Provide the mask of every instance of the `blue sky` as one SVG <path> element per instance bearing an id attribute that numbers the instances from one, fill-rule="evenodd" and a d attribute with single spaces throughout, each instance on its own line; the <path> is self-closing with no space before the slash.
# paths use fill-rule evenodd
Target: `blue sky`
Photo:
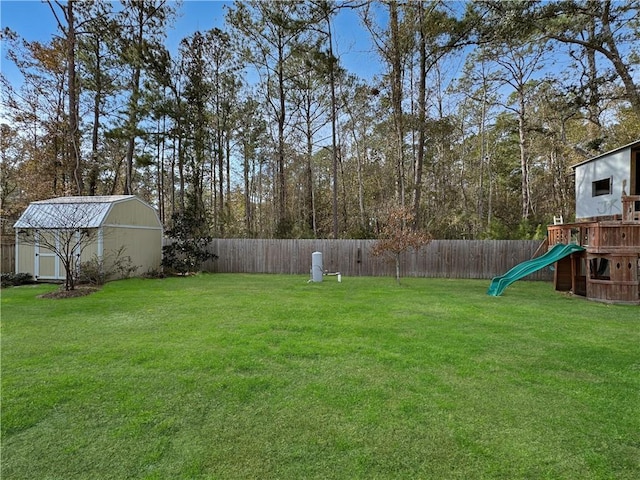
<path id="1" fill-rule="evenodd" d="M 350 10 L 344 10 L 334 22 L 335 47 L 343 65 L 349 71 L 357 74 L 364 79 L 370 80 L 374 74 L 379 73 L 379 64 L 367 31 L 363 27 L 357 14 Z M 8 27 L 30 42 L 36 40 L 46 42 L 57 32 L 56 22 L 48 5 L 38 0 L 0 0 L 0 24 L 2 28 Z M 198 30 L 205 30 L 217 27 L 222 28 L 224 24 L 225 5 L 230 6 L 233 2 L 208 0 L 185 0 L 179 11 L 179 16 L 169 30 L 166 44 L 169 49 L 174 51 L 181 39 Z M 4 58 L 6 45 L 2 44 L 1 71 L 13 84 L 20 83 L 20 76 L 13 64 Z"/>

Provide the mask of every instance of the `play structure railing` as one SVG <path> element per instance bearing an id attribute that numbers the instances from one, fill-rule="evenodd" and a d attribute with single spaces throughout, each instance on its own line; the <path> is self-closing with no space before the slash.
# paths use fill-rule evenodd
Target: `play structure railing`
<path id="1" fill-rule="evenodd" d="M 622 196 L 622 223 L 640 223 L 640 195 L 630 195 L 626 196 Z"/>
<path id="2" fill-rule="evenodd" d="M 591 224 L 585 223 L 572 223 L 570 224 L 563 224 L 548 226 L 548 243 L 549 247 L 558 244 L 568 244 L 572 243 L 582 246 L 588 244 L 588 229 Z"/>
<path id="3" fill-rule="evenodd" d="M 575 244 L 584 247 L 588 247 L 593 254 L 602 251 L 614 252 L 619 251 L 625 251 L 630 248 L 635 249 L 640 243 L 640 221 L 625 221 L 616 223 L 608 222 L 587 222 L 548 226 L 548 244 L 549 248 L 557 244 Z"/>

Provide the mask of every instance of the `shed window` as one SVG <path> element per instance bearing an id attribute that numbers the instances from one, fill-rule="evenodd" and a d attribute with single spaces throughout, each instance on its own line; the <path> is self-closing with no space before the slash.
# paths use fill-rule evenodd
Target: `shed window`
<path id="1" fill-rule="evenodd" d="M 612 186 L 612 177 L 603 179 L 592 182 L 592 197 L 598 196 L 607 195 L 611 194 Z"/>

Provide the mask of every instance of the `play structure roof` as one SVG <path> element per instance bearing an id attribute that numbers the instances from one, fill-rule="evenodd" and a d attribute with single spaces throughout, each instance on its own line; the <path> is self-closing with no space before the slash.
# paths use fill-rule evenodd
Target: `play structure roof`
<path id="1" fill-rule="evenodd" d="M 583 161 L 573 165 L 571 168 L 574 169 L 579 166 L 595 161 L 603 157 L 611 155 L 619 151 L 630 148 L 633 148 L 640 145 L 640 139 L 625 145 L 617 148 L 604 153 L 598 155 Z"/>

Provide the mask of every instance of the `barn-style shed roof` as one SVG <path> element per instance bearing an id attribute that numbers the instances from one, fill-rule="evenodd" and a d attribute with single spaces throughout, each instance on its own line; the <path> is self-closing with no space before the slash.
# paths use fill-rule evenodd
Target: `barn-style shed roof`
<path id="1" fill-rule="evenodd" d="M 61 229 L 98 228 L 104 221 L 113 205 L 116 203 L 138 198 L 133 195 L 114 195 L 112 196 L 79 196 L 59 197 L 46 200 L 32 202 L 14 225 L 14 228 Z"/>

